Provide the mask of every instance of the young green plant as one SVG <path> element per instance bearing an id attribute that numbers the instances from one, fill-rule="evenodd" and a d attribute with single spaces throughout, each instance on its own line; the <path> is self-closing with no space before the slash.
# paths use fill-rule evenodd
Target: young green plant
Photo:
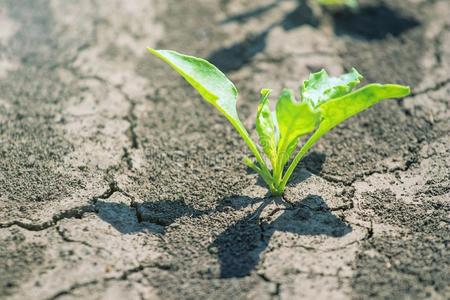
<path id="1" fill-rule="evenodd" d="M 248 146 L 255 158 L 256 162 L 247 157 L 243 159 L 248 166 L 260 175 L 273 195 L 282 195 L 287 183 L 297 165 L 310 148 L 324 135 L 340 123 L 372 106 L 383 99 L 404 97 L 410 93 L 409 87 L 392 84 L 370 84 L 354 91 L 362 78 L 355 68 L 340 77 L 329 77 L 325 69 L 310 75 L 309 79 L 304 81 L 300 89 L 301 102 L 296 101 L 292 90 L 284 88 L 276 104 L 275 111 L 271 111 L 269 107 L 270 89 L 262 89 L 256 116 L 256 129 L 265 158 L 263 156 L 239 118 L 236 107 L 238 94 L 235 86 L 218 68 L 203 59 L 168 50 L 156 50 L 148 48 L 150 52 L 168 64 L 199 92 L 204 99 L 218 109 L 232 124 Z M 286 170 L 287 165 L 301 138 L 309 136 Z"/>
<path id="2" fill-rule="evenodd" d="M 357 0 L 315 0 L 321 5 L 331 7 L 335 7 L 346 6 L 354 9 L 358 7 L 358 3 Z"/>

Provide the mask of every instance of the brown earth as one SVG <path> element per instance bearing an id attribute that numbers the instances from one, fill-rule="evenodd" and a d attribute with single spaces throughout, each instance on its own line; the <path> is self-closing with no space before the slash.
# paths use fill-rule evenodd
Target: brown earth
<path id="1" fill-rule="evenodd" d="M 450 106 L 450 2 L 446 0 L 361 1 L 360 12 L 326 11 L 304 1 L 196 0 L 99 1 L 95 0 L 0 0 L 0 299 L 414 299 L 450 299 Z M 334 76 L 354 66 L 371 82 L 409 84 L 414 94 L 400 101 L 388 100 L 339 126 L 315 147 L 295 172 L 284 198 L 268 198 L 266 188 L 240 161 L 247 149 L 227 121 L 207 104 L 171 70 L 145 52 L 145 46 L 172 49 L 210 59 L 229 75 L 240 91 L 239 114 L 248 128 L 253 128 L 259 89 L 267 87 L 278 93 L 282 87 L 297 88 L 310 72 L 324 67 Z"/>

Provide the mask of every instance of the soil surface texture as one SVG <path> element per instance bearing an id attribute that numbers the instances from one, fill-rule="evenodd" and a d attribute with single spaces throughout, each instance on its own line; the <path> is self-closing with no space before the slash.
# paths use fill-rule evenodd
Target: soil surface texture
<path id="1" fill-rule="evenodd" d="M 361 0 L 359 11 L 323 10 L 311 0 L 129 0 L 0 0 L 0 299 L 359 299 L 450 299 L 450 0 Z M 175 50 L 211 60 L 231 78 L 240 92 L 238 106 L 240 117 L 252 132 L 260 88 L 271 88 L 276 97 L 284 86 L 296 90 L 310 72 L 325 69 L 335 76 L 355 66 L 369 82 L 408 84 L 414 93 L 402 100 L 387 100 L 338 126 L 317 144 L 297 168 L 282 198 L 270 198 L 262 182 L 240 162 L 248 150 L 230 124 L 173 71 L 145 51 L 146 46 Z"/>

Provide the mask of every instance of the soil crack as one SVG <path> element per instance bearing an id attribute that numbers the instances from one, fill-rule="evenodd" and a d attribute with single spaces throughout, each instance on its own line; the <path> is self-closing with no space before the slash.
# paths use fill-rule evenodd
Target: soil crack
<path id="1" fill-rule="evenodd" d="M 108 189 L 98 196 L 95 196 L 90 199 L 88 204 L 72 208 L 58 213 L 52 216 L 51 219 L 45 222 L 37 224 L 33 223 L 26 223 L 20 220 L 15 220 L 11 222 L 3 224 L 0 224 L 0 228 L 8 228 L 13 226 L 17 226 L 30 231 L 41 231 L 49 228 L 55 225 L 60 221 L 64 219 L 69 219 L 74 218 L 81 219 L 86 213 L 91 212 L 96 212 L 95 205 L 98 199 L 108 199 L 115 191 L 124 192 L 116 185 L 118 184 L 114 181 L 109 184 Z"/>
<path id="2" fill-rule="evenodd" d="M 443 80 L 438 82 L 434 85 L 430 87 L 423 88 L 422 90 L 416 91 L 412 91 L 412 94 L 411 92 L 410 97 L 413 97 L 431 92 L 437 91 L 449 84 L 450 84 L 450 78 Z"/>
<path id="3" fill-rule="evenodd" d="M 96 249 L 98 251 L 104 251 L 108 253 L 112 253 L 110 251 L 104 248 L 100 247 L 94 246 L 85 241 L 83 241 L 75 240 L 67 236 L 67 230 L 58 225 L 57 227 L 56 225 L 56 230 L 57 232 L 64 242 L 72 243 L 76 243 L 81 244 L 90 248 Z"/>
<path id="4" fill-rule="evenodd" d="M 272 299 L 279 299 L 280 294 L 281 292 L 281 288 L 282 284 L 278 282 L 274 281 L 271 280 L 266 274 L 261 272 L 262 273 L 257 273 L 258 277 L 264 281 L 265 282 L 275 284 L 275 289 L 272 291 L 271 292 Z"/>
<path id="5" fill-rule="evenodd" d="M 114 281 L 126 281 L 130 275 L 141 272 L 146 269 L 153 268 L 164 270 L 158 263 L 152 263 L 150 264 L 139 264 L 138 266 L 128 269 L 124 271 L 118 276 L 105 277 L 88 281 L 81 283 L 76 283 L 72 285 L 66 289 L 62 290 L 47 298 L 47 300 L 55 300 L 63 296 L 72 294 L 75 290 L 97 284 L 101 283 L 103 284 L 107 282 Z"/>

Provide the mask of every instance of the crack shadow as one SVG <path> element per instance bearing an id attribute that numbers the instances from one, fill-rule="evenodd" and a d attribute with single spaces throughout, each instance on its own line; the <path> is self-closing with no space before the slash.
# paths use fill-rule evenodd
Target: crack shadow
<path id="1" fill-rule="evenodd" d="M 95 207 L 95 211 L 98 217 L 112 226 L 118 231 L 124 234 L 131 234 L 146 231 L 157 234 L 164 234 L 165 228 L 180 218 L 185 217 L 197 218 L 214 212 L 221 211 L 231 205 L 239 209 L 255 203 L 255 199 L 248 197 L 230 197 L 220 201 L 217 207 L 211 209 L 203 210 L 197 209 L 179 200 L 151 201 L 147 201 L 140 203 L 132 203 L 132 206 L 122 203 L 105 201 L 101 199 L 97 200 Z M 237 198 L 240 201 L 232 201 Z"/>
<path id="2" fill-rule="evenodd" d="M 281 215 L 269 223 L 265 222 L 258 224 L 258 221 L 264 208 L 275 199 L 271 198 L 265 199 L 255 213 L 250 213 L 227 229 L 217 237 L 210 247 L 217 249 L 218 256 L 220 264 L 220 272 L 221 278 L 236 278 L 248 276 L 253 269 L 257 266 L 260 260 L 261 253 L 265 250 L 271 237 L 276 231 L 289 232 L 299 236 L 309 236 L 324 235 L 332 237 L 341 237 L 351 232 L 352 230 L 351 226 L 333 214 L 322 198 L 316 195 L 310 195 L 296 203 L 292 209 L 285 209 Z"/>
<path id="3" fill-rule="evenodd" d="M 95 211 L 98 217 L 105 222 L 109 224 L 118 231 L 123 234 L 135 234 L 135 233 L 148 231 L 154 234 L 160 234 L 164 232 L 164 227 L 157 224 L 153 224 L 149 222 L 140 222 L 138 216 L 136 208 L 133 207 L 124 203 L 112 202 L 106 201 L 99 199 L 95 205 Z"/>

